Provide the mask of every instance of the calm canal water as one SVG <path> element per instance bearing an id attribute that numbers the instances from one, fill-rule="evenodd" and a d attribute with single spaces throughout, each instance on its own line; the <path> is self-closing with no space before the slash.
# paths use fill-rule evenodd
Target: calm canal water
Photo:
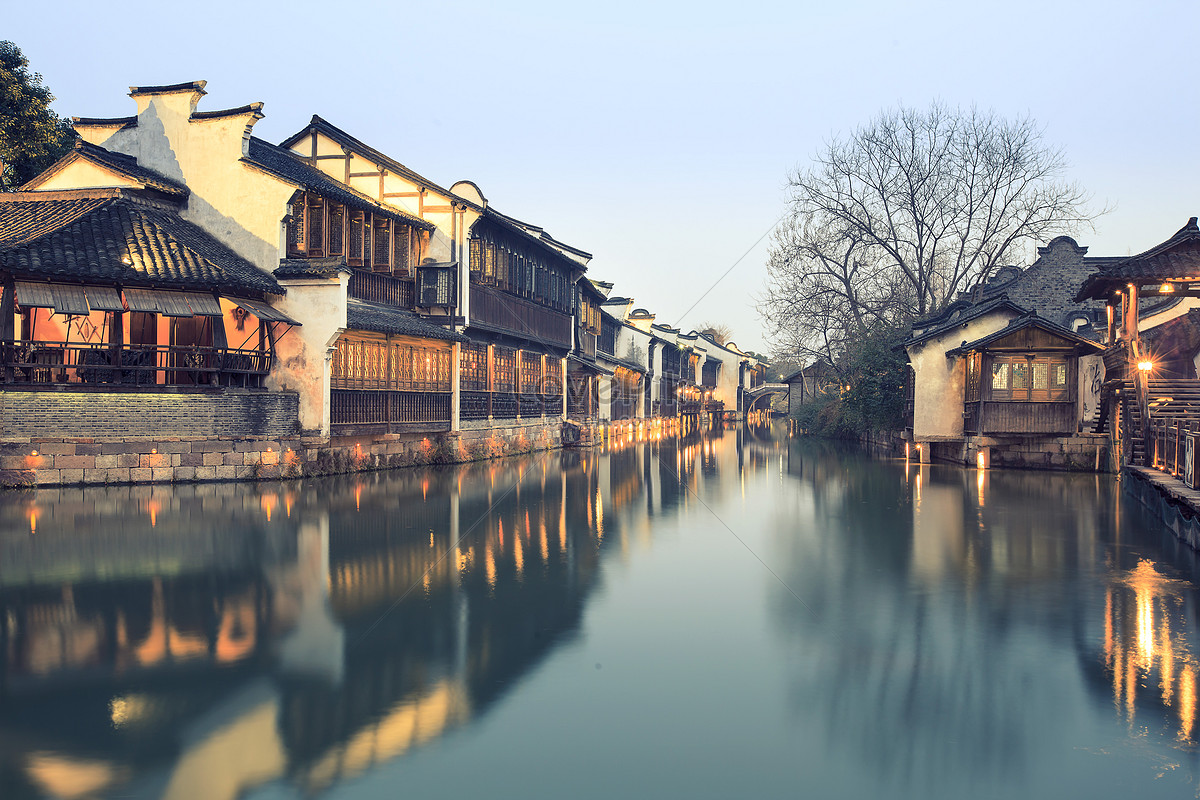
<path id="1" fill-rule="evenodd" d="M 1108 477 L 970 470 L 875 459 L 819 442 L 775 439 L 767 429 L 731 429 L 692 437 L 543 454 L 468 466 L 276 484 L 59 490 L 5 495 L 0 502 L 0 797 L 6 798 L 618 798 L 732 798 L 1191 797 L 1200 793 L 1196 711 L 1200 650 L 1200 572 L 1193 554 L 1156 528 Z"/>

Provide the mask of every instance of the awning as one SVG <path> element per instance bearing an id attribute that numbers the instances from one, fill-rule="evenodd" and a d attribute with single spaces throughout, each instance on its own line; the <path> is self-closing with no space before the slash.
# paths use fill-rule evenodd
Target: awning
<path id="1" fill-rule="evenodd" d="M 181 292 L 164 292 L 157 292 L 157 297 L 160 308 L 160 312 L 163 316 L 185 318 L 193 317 L 193 313 L 186 296 Z"/>
<path id="2" fill-rule="evenodd" d="M 194 314 L 198 316 L 206 316 L 217 317 L 224 316 L 218 300 L 213 295 L 191 292 L 185 292 L 183 295 Z"/>
<path id="3" fill-rule="evenodd" d="M 115 288 L 110 287 L 88 286 L 84 289 L 90 309 L 94 311 L 121 312 L 125 310 L 120 294 Z"/>
<path id="4" fill-rule="evenodd" d="M 50 288 L 54 303 L 55 313 L 63 315 L 88 315 L 89 310 L 83 287 L 75 285 L 51 284 Z"/>
<path id="5" fill-rule="evenodd" d="M 54 300 L 49 284 L 17 281 L 15 285 L 17 301 L 23 308 L 54 308 Z"/>
<path id="6" fill-rule="evenodd" d="M 17 302 L 24 308 L 52 308 L 56 314 L 68 316 L 89 314 L 89 306 L 82 286 L 70 284 L 51 284 L 17 281 L 15 283 Z"/>
<path id="7" fill-rule="evenodd" d="M 170 317 L 222 316 L 220 306 L 215 297 L 201 293 L 135 288 L 124 289 L 125 299 L 130 311 L 155 313 Z"/>
<path id="8" fill-rule="evenodd" d="M 298 327 L 300 323 L 263 302 L 247 300 L 236 298 L 227 298 L 234 304 L 263 321 L 270 322 L 281 322 Z"/>
<path id="9" fill-rule="evenodd" d="M 158 293 L 153 290 L 132 288 L 126 288 L 123 293 L 130 312 L 159 313 L 160 308 L 158 298 Z"/>

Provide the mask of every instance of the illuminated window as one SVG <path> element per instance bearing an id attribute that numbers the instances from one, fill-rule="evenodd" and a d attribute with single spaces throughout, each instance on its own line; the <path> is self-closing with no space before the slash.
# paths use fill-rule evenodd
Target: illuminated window
<path id="1" fill-rule="evenodd" d="M 993 391 L 1000 390 L 1008 390 L 1009 386 L 1009 363 L 994 363 L 992 371 L 993 375 L 992 382 L 992 387 Z"/>

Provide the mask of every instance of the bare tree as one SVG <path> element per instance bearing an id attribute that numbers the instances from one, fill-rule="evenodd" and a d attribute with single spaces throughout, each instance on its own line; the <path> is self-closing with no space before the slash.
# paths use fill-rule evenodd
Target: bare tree
<path id="1" fill-rule="evenodd" d="M 697 328 L 697 332 L 707 336 L 719 345 L 723 346 L 729 342 L 732 336 L 732 329 L 727 325 L 722 323 L 704 322 Z"/>
<path id="2" fill-rule="evenodd" d="M 864 329 L 898 325 L 937 310 L 998 267 L 1025 258 L 1035 244 L 1092 222 L 1098 214 L 1087 210 L 1088 196 L 1077 184 L 1062 180 L 1067 164 L 1061 151 L 1044 143 L 1043 130 L 1027 117 L 1011 121 L 974 108 L 963 110 L 936 103 L 924 111 L 907 108 L 885 111 L 844 140 L 834 139 L 817 156 L 812 166 L 789 175 L 790 212 L 774 233 L 768 263 L 768 285 L 759 305 L 782 350 L 832 358 Z"/>

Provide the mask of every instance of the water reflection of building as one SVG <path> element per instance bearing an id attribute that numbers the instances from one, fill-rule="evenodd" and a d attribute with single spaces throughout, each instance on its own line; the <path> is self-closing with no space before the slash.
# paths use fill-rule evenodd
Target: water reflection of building
<path id="1" fill-rule="evenodd" d="M 796 643 L 803 668 L 792 675 L 797 712 L 827 719 L 830 747 L 865 762 L 905 794 L 943 794 L 987 780 L 995 787 L 1029 771 L 1041 748 L 1076 737 L 1057 692 L 1078 684 L 1096 710 L 1189 748 L 1195 737 L 1198 613 L 1193 554 L 1172 563 L 1134 510 L 1120 507 L 1117 484 L 1107 477 L 911 466 L 858 458 L 845 452 L 804 443 L 792 445 L 787 471 L 797 482 L 795 516 L 779 520 L 778 556 L 789 565 L 784 579 L 805 599 L 802 606 L 780 590 L 778 624 Z"/>
<path id="2" fill-rule="evenodd" d="M 734 438 L 717 432 L 630 442 L 607 453 L 564 451 L 437 470 L 411 470 L 293 484 L 81 490 L 31 494 L 0 508 L 0 740 L 14 745 L 0 749 L 0 796 L 77 797 L 113 792 L 144 797 L 232 798 L 271 781 L 284 780 L 314 793 L 418 747 L 483 714 L 532 668 L 578 632 L 585 602 L 600 581 L 602 559 L 615 541 L 627 547 L 627 529 L 648 536 L 647 509 L 661 514 L 717 480 L 718 451 L 731 455 Z"/>

